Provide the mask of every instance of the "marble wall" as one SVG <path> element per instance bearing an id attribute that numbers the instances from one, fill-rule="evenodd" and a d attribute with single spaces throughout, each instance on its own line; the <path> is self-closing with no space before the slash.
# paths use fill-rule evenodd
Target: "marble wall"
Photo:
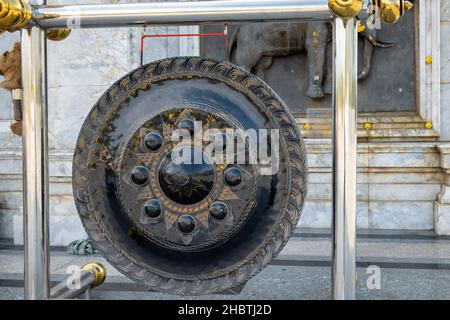
<path id="1" fill-rule="evenodd" d="M 440 81 L 441 87 L 441 141 L 450 141 L 450 70 L 450 41 L 448 41 L 450 33 L 450 0 L 441 0 L 441 21 L 440 25 L 441 39 L 440 45 L 441 61 L 440 75 L 441 77 Z"/>
<path id="2" fill-rule="evenodd" d="M 139 65 L 139 40 L 141 33 L 193 32 L 196 27 L 163 27 L 157 28 L 74 30 L 67 40 L 60 42 L 49 42 L 49 121 L 51 217 L 50 232 L 51 244 L 62 245 L 86 236 L 78 219 L 72 196 L 71 183 L 71 171 L 72 151 L 83 120 L 94 103 L 112 82 Z M 434 229 L 440 233 L 450 234 L 450 198 L 448 189 L 450 164 L 445 142 L 450 140 L 450 48 L 448 41 L 441 41 L 441 129 L 439 141 L 417 142 L 365 142 L 359 144 L 358 201 L 358 228 L 425 230 Z M 9 93 L 0 90 L 0 238 L 13 238 L 15 243 L 22 243 L 22 221 L 21 140 L 10 133 L 9 126 L 11 120 Z M 331 145 L 329 139 L 306 139 L 310 169 L 308 198 L 300 224 L 306 227 L 331 227 Z M 145 42 L 145 62 L 168 56 L 197 54 L 199 46 L 196 39 L 152 39 Z M 443 7 L 441 18 L 441 38 L 446 39 L 450 31 L 450 0 L 441 0 Z M 6 34 L 1 37 L 0 50 L 8 50 L 18 38 L 18 34 Z M 119 2 L 112 0 L 96 0 L 91 2 Z M 63 1 L 51 1 L 58 4 Z M 75 2 L 86 3 L 82 0 Z"/>
<path id="3" fill-rule="evenodd" d="M 446 180 L 442 188 L 437 200 L 434 204 L 434 221 L 435 228 L 439 233 L 446 234 L 450 234 L 450 145 L 444 142 L 450 141 L 450 44 L 448 40 L 450 33 L 450 0 L 441 0 L 441 17 L 440 30 L 441 34 L 440 51 L 441 66 L 440 71 L 441 116 L 441 139 L 442 143 L 439 148 L 441 152 L 441 166 Z"/>

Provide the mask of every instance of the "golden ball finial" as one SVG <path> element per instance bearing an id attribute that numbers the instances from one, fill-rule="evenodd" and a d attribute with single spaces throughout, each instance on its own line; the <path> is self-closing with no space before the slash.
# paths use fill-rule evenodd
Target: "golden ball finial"
<path id="1" fill-rule="evenodd" d="M 378 3 L 380 11 L 380 16 L 381 20 L 385 23 L 391 24 L 396 23 L 405 12 L 413 8 L 413 4 L 411 2 L 404 0 L 378 0 Z"/>
<path id="2" fill-rule="evenodd" d="M 362 0 L 329 0 L 328 5 L 333 14 L 337 16 L 338 17 L 345 19 L 350 19 L 355 17 L 362 10 L 364 1 Z"/>
<path id="3" fill-rule="evenodd" d="M 414 6 L 413 3 L 412 3 L 409 1 L 404 1 L 404 9 L 407 11 L 411 10 L 413 7 Z"/>
<path id="4" fill-rule="evenodd" d="M 31 8 L 27 1 L 23 0 L 0 0 L 0 28 L 6 30 L 10 31 L 14 31 L 23 28 L 28 25 L 32 18 Z"/>
<path id="5" fill-rule="evenodd" d="M 91 272 L 94 276 L 94 282 L 92 283 L 92 287 L 96 287 L 100 285 L 105 281 L 107 272 L 105 267 L 100 263 L 88 263 L 81 268 L 81 269 L 85 271 Z"/>
<path id="6" fill-rule="evenodd" d="M 51 30 L 47 31 L 47 38 L 52 41 L 60 41 L 65 39 L 70 35 L 71 31 L 70 29 L 54 29 L 56 30 Z"/>
<path id="7" fill-rule="evenodd" d="M 369 122 L 367 122 L 363 124 L 363 128 L 366 130 L 371 130 L 372 128 L 372 124 Z"/>

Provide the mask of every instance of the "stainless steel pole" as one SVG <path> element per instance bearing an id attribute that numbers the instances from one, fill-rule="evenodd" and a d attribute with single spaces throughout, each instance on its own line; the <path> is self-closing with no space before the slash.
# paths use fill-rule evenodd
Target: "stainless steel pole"
<path id="1" fill-rule="evenodd" d="M 334 299 L 355 299 L 356 273 L 356 255 L 355 251 L 356 237 L 356 202 L 357 120 L 357 24 L 354 19 L 347 20 L 337 17 L 334 20 L 333 40 L 334 50 L 334 79 L 333 102 L 334 126 L 334 136 L 333 189 L 333 235 L 332 243 L 333 247 L 332 254 L 332 293 Z"/>
<path id="2" fill-rule="evenodd" d="M 35 7 L 33 14 L 36 22 L 43 28 L 81 28 L 132 26 L 154 24 L 201 24 L 217 22 L 247 22 L 279 20 L 332 20 L 332 15 L 328 6 L 328 0 L 253 0 L 225 1 L 197 1 L 175 2 L 159 2 L 115 4 L 80 5 Z"/>
<path id="3" fill-rule="evenodd" d="M 47 102 L 46 71 L 46 38 L 45 31 L 37 27 L 22 30 L 22 68 L 23 90 L 23 165 L 24 209 L 23 213 L 24 221 L 24 243 L 25 265 L 24 269 L 25 277 L 25 299 L 48 299 L 49 295 L 49 228 L 48 161 L 47 128 Z M 44 4 L 44 1 L 39 1 L 34 4 Z"/>

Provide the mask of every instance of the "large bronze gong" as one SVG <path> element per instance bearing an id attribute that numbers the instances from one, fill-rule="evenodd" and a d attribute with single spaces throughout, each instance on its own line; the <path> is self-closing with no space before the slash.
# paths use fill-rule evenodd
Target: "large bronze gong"
<path id="1" fill-rule="evenodd" d="M 264 268 L 281 250 L 291 235 L 298 221 L 306 194 L 307 175 L 306 156 L 302 140 L 294 119 L 281 99 L 260 79 L 233 64 L 199 57 L 177 57 L 154 62 L 133 71 L 118 81 L 106 91 L 93 108 L 82 127 L 77 143 L 73 164 L 73 186 L 76 205 L 85 228 L 97 247 L 109 262 L 125 275 L 150 289 L 175 294 L 206 294 L 226 290 L 245 282 Z M 261 128 L 279 132 L 278 167 L 272 174 L 262 173 L 262 166 L 258 160 L 254 161 L 261 140 L 252 140 L 243 134 L 245 162 L 219 163 L 211 159 L 211 154 L 228 149 L 240 136 L 229 132 L 248 132 L 252 129 L 257 133 Z M 192 162 L 174 161 L 174 154 L 184 154 L 201 161 Z M 193 139 L 173 139 L 174 131 L 180 129 Z M 209 141 L 197 137 L 207 132 L 216 132 Z M 267 139 L 268 151 L 275 151 L 272 139 Z M 232 159 L 240 157 L 237 149 Z M 204 151 L 213 144 L 214 150 Z"/>

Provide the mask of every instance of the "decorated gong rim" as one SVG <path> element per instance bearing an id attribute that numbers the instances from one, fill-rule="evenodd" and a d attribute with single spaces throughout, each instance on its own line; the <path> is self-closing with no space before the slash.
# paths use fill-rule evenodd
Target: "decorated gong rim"
<path id="1" fill-rule="evenodd" d="M 262 81 L 244 70 L 229 63 L 198 57 L 180 57 L 156 61 L 133 71 L 119 80 L 103 94 L 88 116 L 79 135 L 73 161 L 73 186 L 75 202 L 85 229 L 98 249 L 115 268 L 130 278 L 151 289 L 174 294 L 206 294 L 225 290 L 243 283 L 260 271 L 280 252 L 297 224 L 306 194 L 306 156 L 300 134 L 294 119 L 287 110 L 282 100 Z M 167 139 L 170 132 L 158 119 L 169 118 L 171 113 L 175 112 L 171 126 L 190 130 L 189 121 L 180 122 L 187 119 L 215 119 L 219 129 L 229 127 L 244 130 L 266 128 L 279 132 L 279 166 L 272 174 L 262 174 L 264 165 L 228 164 L 224 167 L 212 164 L 208 154 L 195 168 L 189 164 L 174 165 L 169 157 L 180 145 L 175 145 Z M 186 144 L 193 154 L 206 152 L 203 148 Z M 252 143 L 248 144 L 247 152 L 252 151 Z"/>

